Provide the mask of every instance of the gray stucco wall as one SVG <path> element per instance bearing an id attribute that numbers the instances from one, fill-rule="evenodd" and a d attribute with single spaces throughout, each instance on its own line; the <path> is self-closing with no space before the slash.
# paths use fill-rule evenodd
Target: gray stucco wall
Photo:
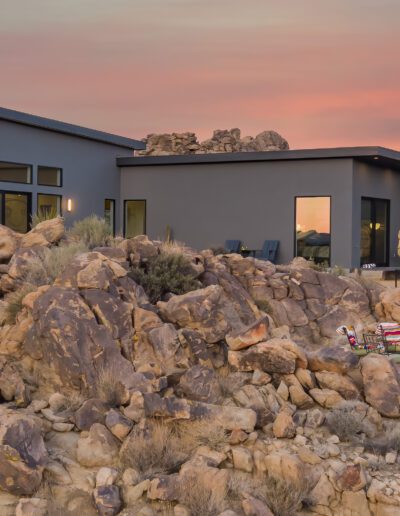
<path id="1" fill-rule="evenodd" d="M 0 190 L 6 190 L 32 192 L 32 212 L 36 212 L 37 202 L 37 193 L 57 194 L 63 196 L 63 203 L 62 210 L 68 226 L 75 220 L 80 219 L 93 213 L 104 216 L 104 198 L 116 199 L 116 228 L 120 229 L 119 212 L 118 208 L 120 189 L 119 169 L 116 165 L 116 158 L 120 156 L 128 156 L 132 154 L 128 149 L 94 141 L 0 120 L 0 161 L 6 161 L 29 164 L 33 166 L 33 181 L 31 185 L 12 183 L 0 182 Z M 63 187 L 58 187 L 37 186 L 37 165 L 59 167 L 63 169 Z M 72 198 L 73 208 L 72 213 L 67 212 L 67 198 Z"/>
<path id="2" fill-rule="evenodd" d="M 351 238 L 352 188 L 353 167 L 352 158 L 295 161 L 200 164 L 125 167 L 121 169 L 121 200 L 147 199 L 147 234 L 152 238 L 164 237 L 167 224 L 171 226 L 175 239 L 185 242 L 199 249 L 223 245 L 226 239 L 240 238 L 250 248 L 261 248 L 264 239 L 276 239 L 280 241 L 279 263 L 287 263 L 294 257 L 294 214 L 295 196 L 331 196 L 332 263 L 350 268 L 352 256 Z"/>
<path id="3" fill-rule="evenodd" d="M 386 199 L 390 201 L 390 250 L 389 255 L 390 261 L 389 266 L 400 266 L 400 259 L 397 255 L 397 235 L 400 228 L 400 171 L 374 166 L 354 160 L 353 216 L 352 261 L 353 267 L 359 267 L 360 261 L 360 245 L 361 197 L 368 197 Z"/>

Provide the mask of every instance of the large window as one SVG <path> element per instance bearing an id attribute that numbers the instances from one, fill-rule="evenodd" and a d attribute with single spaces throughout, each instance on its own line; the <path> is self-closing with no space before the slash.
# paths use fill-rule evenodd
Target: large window
<path id="1" fill-rule="evenodd" d="M 389 265 L 389 218 L 390 202 L 386 200 L 374 198 L 362 198 L 361 203 L 361 220 L 360 265 L 370 264 L 374 264 L 381 267 Z"/>
<path id="2" fill-rule="evenodd" d="M 46 186 L 58 186 L 56 187 L 62 186 L 62 170 L 59 168 L 50 167 L 42 166 L 38 166 L 38 176 L 37 181 L 39 185 Z"/>
<path id="3" fill-rule="evenodd" d="M 131 238 L 135 236 L 145 234 L 146 230 L 146 200 L 126 200 L 124 204 L 124 216 L 125 238 Z"/>
<path id="4" fill-rule="evenodd" d="M 17 164 L 2 162 L 0 162 L 0 181 L 6 182 L 21 183 L 27 184 L 31 183 L 31 167 L 27 165 L 21 164 Z"/>
<path id="5" fill-rule="evenodd" d="M 105 199 L 104 212 L 104 216 L 105 220 L 108 224 L 111 229 L 112 233 L 115 234 L 115 200 L 111 199 Z"/>
<path id="6" fill-rule="evenodd" d="M 59 215 L 61 215 L 61 203 L 62 197 L 58 195 L 46 194 L 38 194 L 37 199 L 37 211 L 39 215 L 45 216 L 49 218 L 54 218 Z"/>
<path id="7" fill-rule="evenodd" d="M 10 192 L 0 192 L 0 223 L 19 233 L 26 233 L 29 228 L 29 223 L 31 199 L 30 194 L 26 193 Z"/>
<path id="8" fill-rule="evenodd" d="M 331 231 L 331 197 L 296 197 L 295 202 L 295 256 L 299 256 L 323 265 L 330 265 Z"/>

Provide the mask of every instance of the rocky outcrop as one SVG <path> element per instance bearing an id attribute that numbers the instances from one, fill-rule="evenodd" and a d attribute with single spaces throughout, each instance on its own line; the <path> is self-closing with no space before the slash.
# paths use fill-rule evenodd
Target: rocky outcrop
<path id="1" fill-rule="evenodd" d="M 286 140 L 275 131 L 263 131 L 254 137 L 248 136 L 242 138 L 240 129 L 236 129 L 227 130 L 215 130 L 211 138 L 200 143 L 194 133 L 151 134 L 142 140 L 146 145 L 146 150 L 138 152 L 138 155 L 166 155 L 197 154 L 230 152 L 258 152 L 267 151 L 288 150 L 289 146 Z"/>

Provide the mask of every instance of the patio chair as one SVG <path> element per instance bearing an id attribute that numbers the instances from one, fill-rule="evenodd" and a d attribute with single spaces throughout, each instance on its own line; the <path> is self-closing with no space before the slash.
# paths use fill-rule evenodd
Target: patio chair
<path id="1" fill-rule="evenodd" d="M 276 262 L 277 254 L 279 246 L 279 241 L 277 240 L 265 240 L 262 249 L 259 251 L 257 251 L 255 257 L 263 260 L 267 260 L 273 263 L 275 263 Z"/>
<path id="2" fill-rule="evenodd" d="M 240 252 L 240 248 L 242 243 L 241 240 L 226 240 L 225 243 L 225 250 L 229 253 L 238 253 Z"/>

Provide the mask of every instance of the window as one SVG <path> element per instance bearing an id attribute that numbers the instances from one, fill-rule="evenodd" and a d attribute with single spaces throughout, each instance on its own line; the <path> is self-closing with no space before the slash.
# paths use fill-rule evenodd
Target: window
<path id="1" fill-rule="evenodd" d="M 21 164 L 17 164 L 2 162 L 0 162 L 0 181 L 9 182 L 29 184 L 31 183 L 31 167 L 27 165 Z"/>
<path id="2" fill-rule="evenodd" d="M 113 236 L 115 233 L 115 200 L 111 199 L 105 199 L 104 212 L 104 216 L 105 220 L 108 224 L 111 229 Z"/>
<path id="3" fill-rule="evenodd" d="M 374 198 L 362 198 L 361 203 L 361 220 L 360 265 L 371 264 L 382 267 L 389 265 L 389 222 L 390 202 L 386 200 Z"/>
<path id="4" fill-rule="evenodd" d="M 62 186 L 62 170 L 59 168 L 50 167 L 42 166 L 38 166 L 38 176 L 37 181 L 39 185 L 46 186 L 56 186 L 58 187 Z"/>
<path id="5" fill-rule="evenodd" d="M 124 218 L 125 238 L 131 238 L 138 235 L 145 234 L 146 230 L 146 200 L 126 200 L 124 204 Z"/>
<path id="6" fill-rule="evenodd" d="M 0 192 L 0 223 L 19 233 L 26 233 L 29 228 L 29 221 L 31 206 L 31 197 L 29 193 L 7 192 Z"/>
<path id="7" fill-rule="evenodd" d="M 327 196 L 325 197 L 296 197 L 295 202 L 295 256 L 299 256 L 323 265 L 330 265 L 331 229 L 331 198 Z"/>
<path id="8" fill-rule="evenodd" d="M 58 195 L 46 194 L 38 194 L 37 199 L 37 210 L 38 214 L 43 215 L 49 218 L 54 218 L 58 215 L 61 215 L 61 203 L 62 197 Z"/>

